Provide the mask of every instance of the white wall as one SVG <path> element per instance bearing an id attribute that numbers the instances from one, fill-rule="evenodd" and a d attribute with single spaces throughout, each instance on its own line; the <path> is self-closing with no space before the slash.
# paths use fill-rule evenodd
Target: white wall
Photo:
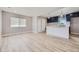
<path id="1" fill-rule="evenodd" d="M 0 35 L 2 31 L 2 13 L 0 9 Z"/>
<path id="2" fill-rule="evenodd" d="M 32 31 L 35 33 L 37 33 L 37 16 L 33 16 L 32 19 Z"/>
<path id="3" fill-rule="evenodd" d="M 2 11 L 0 9 L 0 48 L 1 46 L 2 40 L 1 39 L 3 38 L 1 38 L 2 26 Z"/>

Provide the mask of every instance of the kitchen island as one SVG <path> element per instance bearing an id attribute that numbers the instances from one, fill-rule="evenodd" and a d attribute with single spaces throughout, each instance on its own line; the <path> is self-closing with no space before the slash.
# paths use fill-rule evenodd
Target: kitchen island
<path id="1" fill-rule="evenodd" d="M 58 37 L 62 38 L 69 39 L 69 26 L 60 26 L 56 23 L 51 24 L 47 25 L 46 30 L 47 35 Z"/>

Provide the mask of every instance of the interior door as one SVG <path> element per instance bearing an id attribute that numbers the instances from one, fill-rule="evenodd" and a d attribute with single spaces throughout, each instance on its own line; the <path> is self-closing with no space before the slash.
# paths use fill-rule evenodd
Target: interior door
<path id="1" fill-rule="evenodd" d="M 37 24 L 38 32 L 42 32 L 41 28 L 42 30 L 42 19 L 39 18 L 38 21 L 38 26 Z"/>
<path id="2" fill-rule="evenodd" d="M 42 20 L 42 32 L 44 32 L 46 27 L 46 19 L 44 17 Z"/>

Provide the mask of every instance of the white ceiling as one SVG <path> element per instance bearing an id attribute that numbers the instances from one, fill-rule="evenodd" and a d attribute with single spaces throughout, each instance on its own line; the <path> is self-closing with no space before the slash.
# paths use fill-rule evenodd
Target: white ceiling
<path id="1" fill-rule="evenodd" d="M 47 17 L 53 16 L 57 16 L 58 15 L 71 13 L 77 11 L 79 11 L 79 7 L 1 7 L 0 9 L 4 10 L 5 11 L 14 13 L 28 16 L 49 16 Z"/>
<path id="2" fill-rule="evenodd" d="M 55 16 L 67 14 L 74 12 L 78 12 L 77 11 L 79 12 L 79 7 L 65 7 L 61 9 L 52 13 L 52 12 L 48 15 L 51 16 Z"/>
<path id="3" fill-rule="evenodd" d="M 31 16 L 48 16 L 50 12 L 54 12 L 62 8 L 63 7 L 1 7 L 2 10 L 15 13 L 24 15 Z"/>

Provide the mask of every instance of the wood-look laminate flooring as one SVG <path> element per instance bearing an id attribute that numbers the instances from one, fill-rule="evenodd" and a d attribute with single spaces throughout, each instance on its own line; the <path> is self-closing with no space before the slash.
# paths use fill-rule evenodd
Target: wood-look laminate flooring
<path id="1" fill-rule="evenodd" d="M 79 50 L 79 37 L 77 37 L 71 36 L 69 40 L 58 38 L 46 35 L 46 33 L 36 33 L 38 34 L 31 33 L 28 33 L 24 34 L 16 35 L 5 37 L 2 38 L 2 45 L 0 51 L 3 52 L 78 52 Z"/>

